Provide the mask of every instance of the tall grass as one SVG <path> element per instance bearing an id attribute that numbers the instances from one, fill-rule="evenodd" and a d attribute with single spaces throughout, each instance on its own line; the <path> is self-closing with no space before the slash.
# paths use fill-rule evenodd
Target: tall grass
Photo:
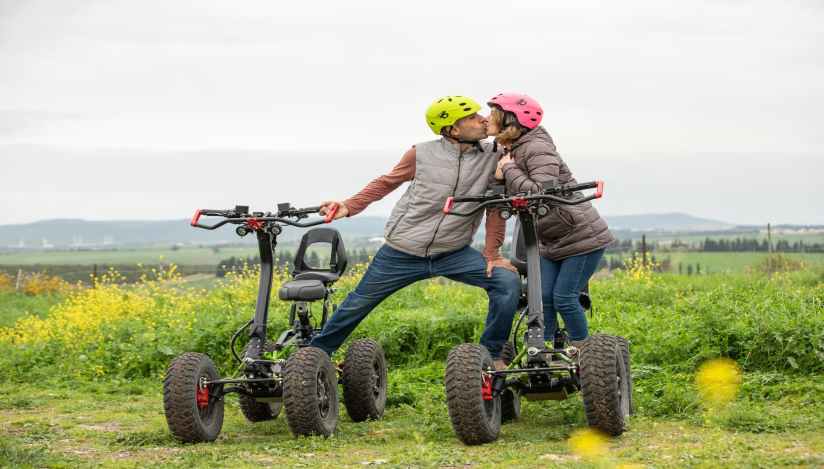
<path id="1" fill-rule="evenodd" d="M 772 282 L 757 273 L 694 277 L 658 275 L 636 264 L 608 279 L 593 282 L 592 289 L 595 311 L 590 320 L 591 332 L 621 334 L 629 339 L 638 376 L 660 372 L 673 374 L 692 372 L 704 360 L 718 356 L 733 357 L 745 371 L 819 373 L 824 370 L 824 328 L 822 271 L 807 270 L 773 275 Z M 225 279 L 213 290 L 189 288 L 171 268 L 134 286 L 126 286 L 113 270 L 103 277 L 97 289 L 75 291 L 45 314 L 25 316 L 9 327 L 0 328 L 0 368 L 12 380 L 31 380 L 33 376 L 72 375 L 88 380 L 103 377 L 160 378 L 173 357 L 185 351 L 208 353 L 225 373 L 234 365 L 228 346 L 230 336 L 253 315 L 258 272 L 250 268 Z M 479 340 L 488 305 L 484 291 L 436 279 L 416 284 L 391 296 L 358 327 L 350 340 L 368 336 L 380 342 L 391 366 L 423 364 L 443 360 L 454 345 Z M 271 301 L 269 319 L 270 337 L 286 329 L 289 303 Z M 339 303 L 362 276 L 365 266 L 360 265 L 337 284 Z M 274 291 L 289 277 L 286 268 L 275 271 Z"/>

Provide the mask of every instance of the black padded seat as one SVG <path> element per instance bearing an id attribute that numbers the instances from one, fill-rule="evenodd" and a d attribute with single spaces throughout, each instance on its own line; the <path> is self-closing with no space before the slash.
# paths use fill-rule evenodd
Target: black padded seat
<path id="1" fill-rule="evenodd" d="M 335 273 L 319 271 L 315 272 L 310 271 L 298 274 L 294 276 L 293 280 L 319 280 L 326 284 L 330 284 L 335 282 L 339 279 L 339 275 Z"/>
<path id="2" fill-rule="evenodd" d="M 279 291 L 279 299 L 285 301 L 309 301 L 322 300 L 326 294 L 326 288 L 321 280 L 292 280 L 283 284 Z"/>

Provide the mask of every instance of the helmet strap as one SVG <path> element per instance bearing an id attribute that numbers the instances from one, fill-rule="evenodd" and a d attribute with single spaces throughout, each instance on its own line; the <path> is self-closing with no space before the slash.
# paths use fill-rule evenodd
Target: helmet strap
<path id="1" fill-rule="evenodd" d="M 448 139 L 454 140 L 459 143 L 464 144 L 469 144 L 477 148 L 479 152 L 484 152 L 483 148 L 481 145 L 479 140 L 470 141 L 468 140 L 463 140 L 453 136 L 443 133 L 443 128 L 442 131 L 441 136 Z M 453 126 L 448 126 L 451 127 Z"/>

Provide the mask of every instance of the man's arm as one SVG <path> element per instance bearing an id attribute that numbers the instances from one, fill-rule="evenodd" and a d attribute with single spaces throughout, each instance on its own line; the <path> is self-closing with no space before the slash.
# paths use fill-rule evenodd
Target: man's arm
<path id="1" fill-rule="evenodd" d="M 319 214 L 326 215 L 327 206 L 334 203 L 338 205 L 339 209 L 335 217 L 336 219 L 346 216 L 353 216 L 360 213 L 373 202 L 380 200 L 403 184 L 414 179 L 416 168 L 416 149 L 413 147 L 405 153 L 399 163 L 394 167 L 392 171 L 375 179 L 359 192 L 345 201 L 325 201 L 320 204 L 322 208 Z"/>

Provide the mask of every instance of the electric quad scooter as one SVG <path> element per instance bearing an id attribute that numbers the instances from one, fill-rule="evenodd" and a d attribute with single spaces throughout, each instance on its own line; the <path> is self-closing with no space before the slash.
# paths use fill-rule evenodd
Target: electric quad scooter
<path id="1" fill-rule="evenodd" d="M 480 344 L 461 344 L 452 349 L 447 359 L 445 375 L 446 397 L 451 422 L 458 439 L 469 445 L 488 443 L 498 438 L 502 420 L 519 419 L 521 395 L 531 401 L 567 399 L 580 392 L 589 426 L 611 435 L 619 435 L 625 430 L 631 409 L 631 380 L 629 364 L 629 348 L 624 338 L 599 333 L 589 336 L 580 347 L 570 346 L 565 329 L 556 328 L 553 341 L 545 343 L 541 287 L 539 243 L 537 233 L 537 220 L 559 206 L 546 203 L 573 205 L 602 197 L 603 181 L 556 186 L 554 181 L 545 181 L 539 194 L 524 193 L 506 197 L 503 187 L 496 187 L 482 195 L 449 197 L 443 213 L 468 217 L 488 207 L 500 206 L 499 216 L 504 219 L 517 215 L 519 224 L 513 237 L 512 260 L 523 276 L 522 296 L 518 307 L 522 309 L 512 334 L 512 340 L 504 345 L 502 360 L 508 365 L 506 370 L 496 370 L 489 352 Z M 474 202 L 477 206 L 466 212 L 452 211 L 453 203 Z M 526 318 L 526 329 L 520 349 L 516 346 L 518 330 Z M 585 197 L 579 191 L 596 188 L 596 193 Z"/>
<path id="2" fill-rule="evenodd" d="M 230 378 L 222 379 L 213 361 L 204 354 L 190 352 L 177 356 L 169 366 L 164 379 L 164 410 L 168 426 L 175 437 L 187 442 L 215 441 L 221 429 L 224 413 L 224 395 L 237 392 L 242 413 L 251 422 L 275 419 L 284 408 L 288 425 L 295 436 L 321 435 L 327 437 L 336 429 L 339 414 L 338 381 L 336 373 L 342 375 L 344 403 L 351 418 L 356 422 L 382 417 L 386 402 L 386 368 L 384 355 L 379 343 L 370 339 L 358 339 L 349 345 L 342 366 L 336 368 L 323 350 L 309 346 L 311 339 L 320 332 L 337 306 L 331 303 L 332 286 L 346 270 L 347 259 L 343 241 L 338 231 L 332 228 L 316 228 L 304 234 L 296 255 L 292 280 L 285 282 L 278 292 L 280 300 L 292 302 L 289 319 L 290 328 L 282 332 L 274 342 L 267 339 L 267 322 L 272 285 L 274 252 L 284 225 L 305 228 L 332 222 L 338 206 L 333 206 L 325 219 L 303 222 L 299 221 L 319 211 L 320 207 L 297 209 L 288 204 L 279 204 L 277 213 L 249 212 L 248 206 L 238 206 L 232 210 L 198 210 L 190 223 L 194 227 L 212 230 L 227 224 L 236 225 L 236 233 L 242 237 L 251 233 L 256 234 L 261 260 L 261 270 L 254 316 L 233 335 L 230 341 L 230 349 L 239 365 Z M 312 268 L 304 261 L 307 247 L 315 243 L 331 243 L 330 265 L 328 269 Z M 238 356 L 235 341 L 248 328 L 249 341 Z M 199 224 L 201 215 L 224 217 L 212 225 Z M 321 315 L 319 323 L 312 313 L 312 303 L 321 301 Z"/>

